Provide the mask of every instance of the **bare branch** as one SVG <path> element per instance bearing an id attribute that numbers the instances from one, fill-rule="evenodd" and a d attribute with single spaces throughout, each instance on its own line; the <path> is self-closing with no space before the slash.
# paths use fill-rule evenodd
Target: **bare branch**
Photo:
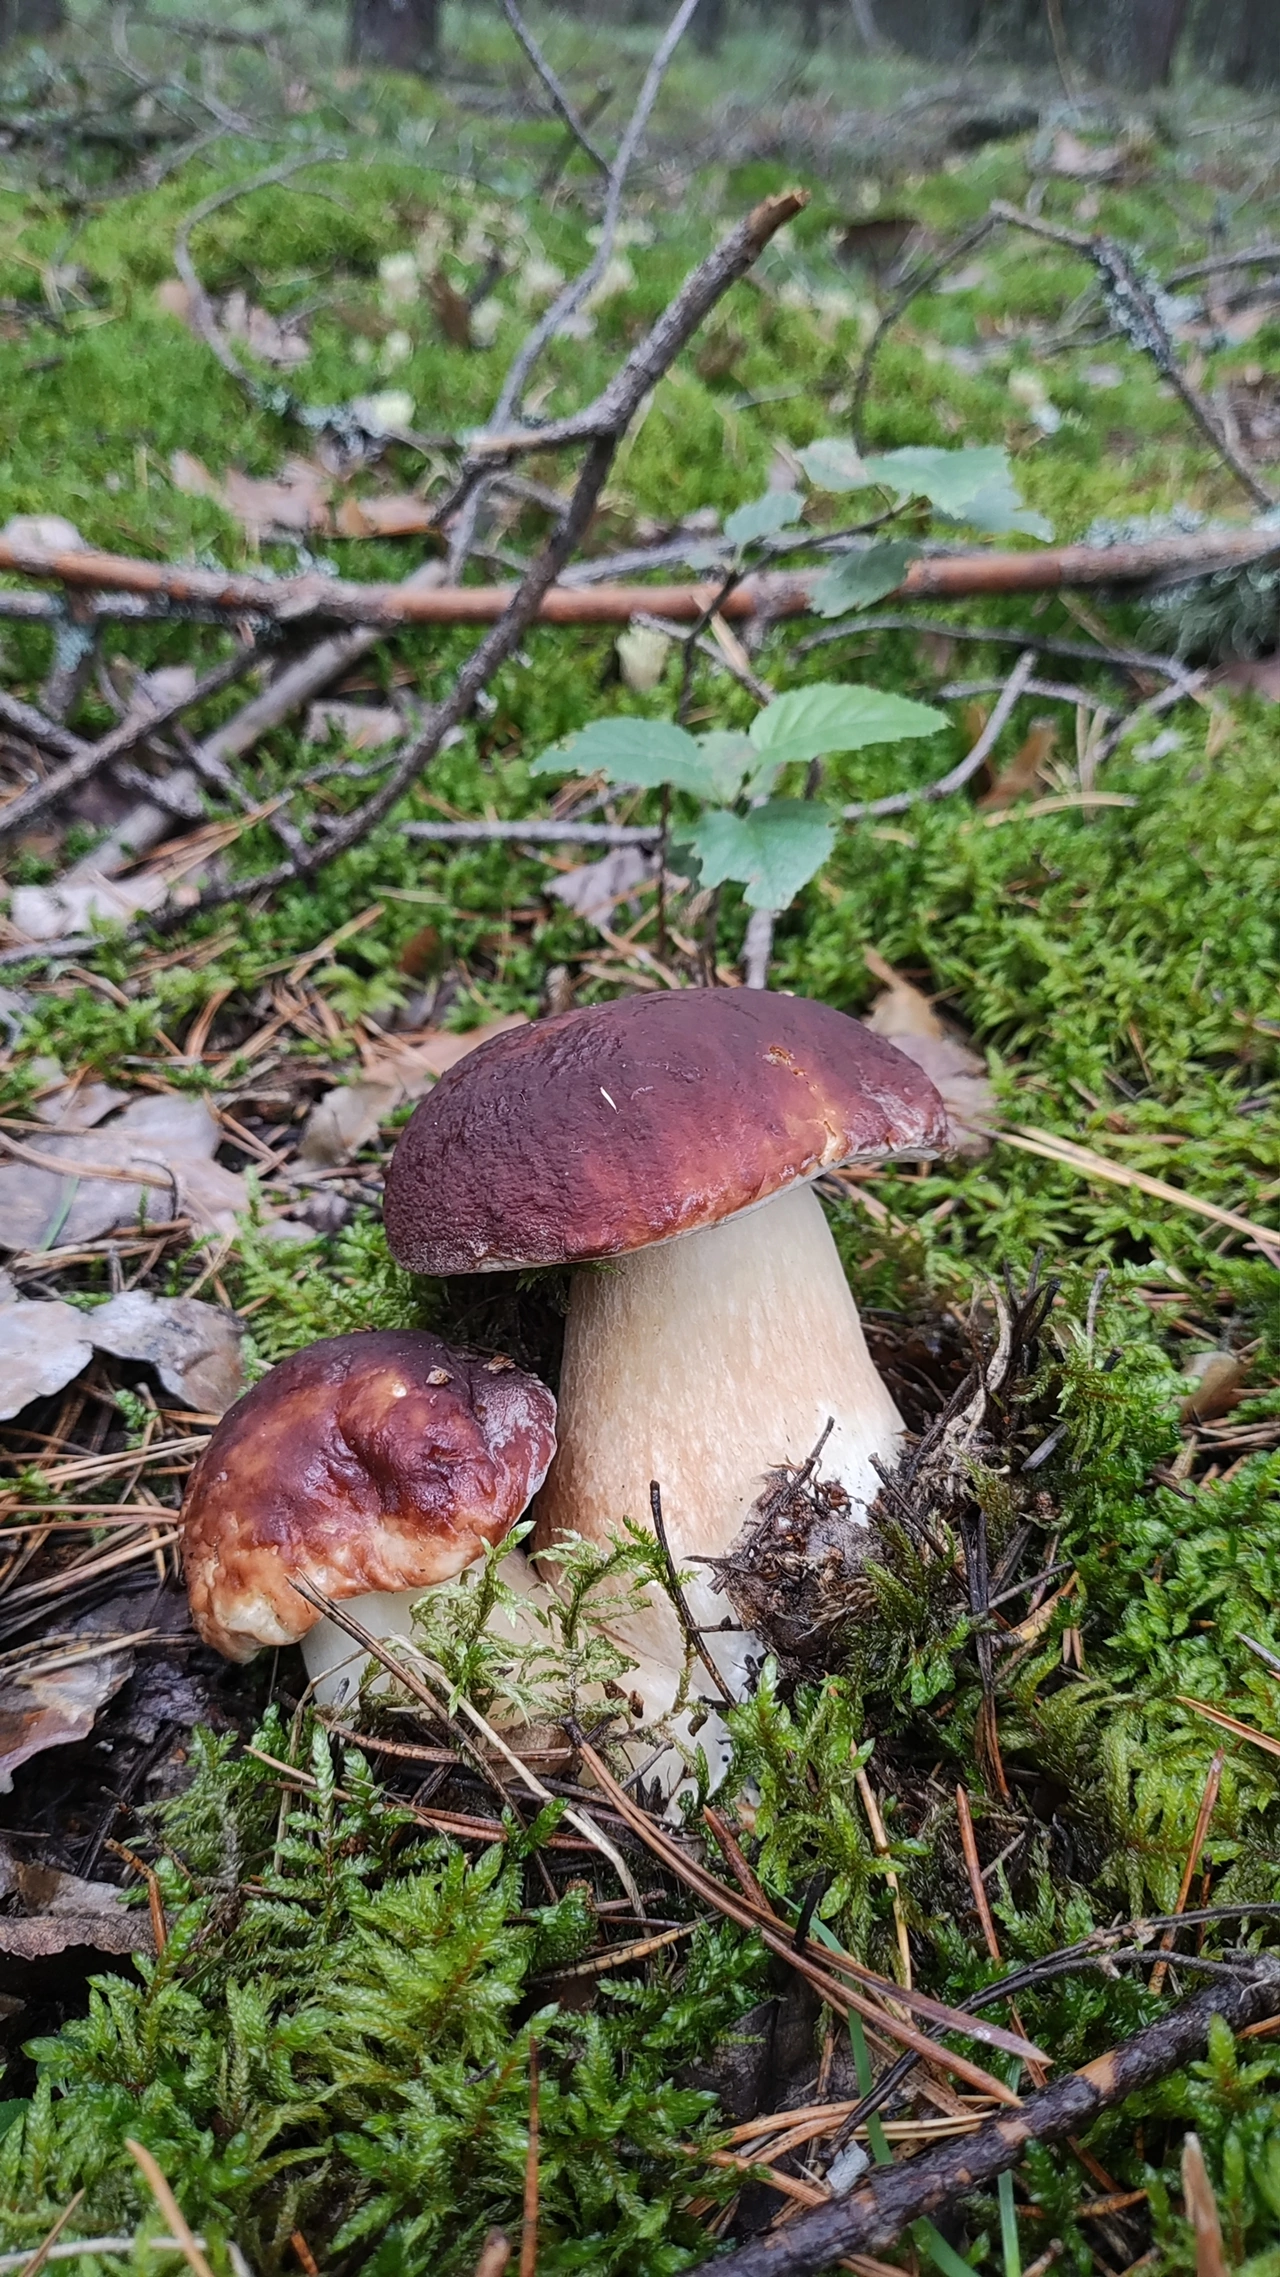
<path id="1" fill-rule="evenodd" d="M 843 811 L 845 820 L 859 820 L 908 811 L 914 805 L 940 799 L 963 787 L 973 777 L 989 755 L 1019 697 L 1024 693 L 1034 667 L 1034 652 L 1028 648 L 1019 656 L 979 737 L 963 760 L 943 777 L 928 785 L 872 801 L 846 806 Z"/>
<path id="2" fill-rule="evenodd" d="M 554 107 L 574 138 L 594 164 L 608 178 L 611 163 L 591 137 L 584 122 L 579 116 L 566 90 L 526 24 L 514 0 L 503 0 L 504 13 L 525 54 L 549 95 Z"/>

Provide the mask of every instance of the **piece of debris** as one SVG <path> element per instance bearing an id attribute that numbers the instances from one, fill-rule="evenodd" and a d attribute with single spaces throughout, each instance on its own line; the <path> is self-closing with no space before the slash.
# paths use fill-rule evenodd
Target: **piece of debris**
<path id="1" fill-rule="evenodd" d="M 660 857 L 634 845 L 612 848 L 601 860 L 574 868 L 554 878 L 544 889 L 585 922 L 595 924 L 608 919 L 616 904 L 631 897 L 642 886 L 654 880 Z"/>
<path id="2" fill-rule="evenodd" d="M 0 1898 L 17 1901 L 21 1912 L 0 1912 L 0 1951 L 27 1960 L 51 1957 L 73 1946 L 87 1946 L 105 1954 L 122 1955 L 140 1952 L 154 1956 L 155 1940 L 147 1910 L 127 1906 L 122 1889 L 18 1857 L 9 1843 L 0 1839 Z"/>
<path id="3" fill-rule="evenodd" d="M 224 1135 L 205 1101 L 170 1093 L 134 1100 L 119 1117 L 87 1134 L 33 1135 L 22 1143 L 26 1152 L 49 1158 L 48 1170 L 28 1160 L 0 1161 L 0 1247 L 16 1251 L 49 1245 L 54 1237 L 65 1245 L 94 1241 L 116 1226 L 133 1222 L 164 1224 L 179 1215 L 189 1215 L 197 1232 L 231 1234 L 250 1201 L 244 1178 L 220 1166 L 214 1157 Z M 119 1173 L 140 1172 L 136 1180 Z"/>
<path id="4" fill-rule="evenodd" d="M 244 1327 L 237 1318 L 221 1308 L 193 1298 L 161 1298 L 137 1289 L 120 1292 L 86 1318 L 94 1347 L 115 1356 L 152 1365 L 163 1387 L 189 1409 L 221 1416 L 245 1388 L 240 1342 Z"/>
<path id="5" fill-rule="evenodd" d="M 306 721 L 306 740 L 310 743 L 321 743 L 336 735 L 347 749 L 356 752 L 380 748 L 399 739 L 404 731 L 404 722 L 399 712 L 390 706 L 363 705 L 332 700 L 314 702 L 308 711 Z"/>

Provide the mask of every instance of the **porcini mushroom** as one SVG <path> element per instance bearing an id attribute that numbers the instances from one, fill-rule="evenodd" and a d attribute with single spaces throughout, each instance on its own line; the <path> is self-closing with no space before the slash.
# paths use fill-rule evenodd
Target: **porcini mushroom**
<path id="1" fill-rule="evenodd" d="M 603 1543 L 625 1517 L 647 1519 L 651 1481 L 659 1481 L 671 1548 L 677 1561 L 722 1557 L 740 1533 L 771 1471 L 805 1462 L 831 1419 L 821 1474 L 846 1490 L 852 1523 L 862 1522 L 880 1484 L 874 1461 L 892 1461 L 903 1425 L 869 1355 L 852 1296 L 812 1180 L 840 1164 L 932 1156 L 946 1145 L 945 1107 L 927 1075 L 858 1022 L 822 1003 L 754 990 L 696 990 L 642 995 L 565 1014 L 495 1038 L 449 1070 L 419 1105 L 399 1141 L 386 1182 L 385 1219 L 392 1253 L 407 1268 L 443 1275 L 574 1264 L 559 1399 L 559 1451 L 536 1509 L 538 1550 L 569 1532 Z M 647 1670 L 680 1671 L 685 1651 L 671 1606 L 653 1600 L 650 1615 L 616 1632 Z M 728 1608 L 703 1577 L 686 1591 L 695 1622 L 719 1625 Z M 741 1679 L 754 1639 L 707 1637 L 725 1675 Z M 645 1693 L 650 1714 L 670 1705 Z"/>
<path id="2" fill-rule="evenodd" d="M 506 1360 L 461 1352 L 425 1331 L 367 1331 L 319 1341 L 282 1360 L 221 1418 L 193 1474 L 183 1510 L 184 1563 L 193 1617 L 203 1639 L 232 1660 L 247 1660 L 263 1646 L 302 1642 L 310 1676 L 329 1679 L 339 1661 L 357 1675 L 362 1657 L 292 1584 L 297 1577 L 350 1608 L 375 1634 L 409 1633 L 411 1606 L 424 1590 L 454 1577 L 507 1535 L 542 1482 L 554 1453 L 556 1402 L 547 1387 Z"/>

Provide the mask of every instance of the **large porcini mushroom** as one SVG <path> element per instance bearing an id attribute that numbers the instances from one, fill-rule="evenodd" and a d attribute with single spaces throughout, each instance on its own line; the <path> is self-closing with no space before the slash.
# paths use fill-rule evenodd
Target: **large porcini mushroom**
<path id="1" fill-rule="evenodd" d="M 379 1634 L 408 1633 L 411 1605 L 424 1590 L 454 1577 L 508 1533 L 542 1482 L 554 1453 L 556 1402 L 546 1386 L 508 1361 L 461 1352 L 425 1331 L 368 1331 L 323 1340 L 290 1355 L 267 1373 L 219 1422 L 193 1474 L 183 1510 L 184 1563 L 193 1616 L 203 1639 L 232 1660 L 246 1660 L 264 1646 L 302 1641 L 309 1673 L 336 1696 L 333 1672 L 340 1662 L 356 1678 L 364 1656 L 292 1584 L 304 1578 Z"/>
<path id="2" fill-rule="evenodd" d="M 659 1481 L 670 1545 L 678 1562 L 723 1556 L 740 1533 L 772 1471 L 805 1462 L 831 1419 L 821 1474 L 844 1488 L 856 1524 L 879 1489 L 874 1460 L 891 1461 L 903 1426 L 873 1364 L 813 1179 L 840 1164 L 934 1155 L 946 1145 L 945 1107 L 927 1075 L 858 1022 L 819 1002 L 758 991 L 713 989 L 642 995 L 565 1014 L 493 1039 L 445 1073 L 402 1133 L 388 1175 L 384 1208 L 391 1252 L 406 1268 L 444 1275 L 574 1263 L 559 1400 L 559 1451 L 536 1509 L 539 1551 L 569 1531 L 602 1543 L 625 1517 L 647 1519 L 651 1481 Z M 640 1687 L 650 1714 L 666 1711 L 654 1670 L 679 1671 L 685 1652 L 671 1606 L 654 1601 L 650 1615 L 615 1632 L 642 1660 Z M 718 1625 L 728 1608 L 704 1576 L 686 1591 L 695 1621 Z M 752 1638 L 707 1638 L 724 1673 L 741 1679 Z"/>

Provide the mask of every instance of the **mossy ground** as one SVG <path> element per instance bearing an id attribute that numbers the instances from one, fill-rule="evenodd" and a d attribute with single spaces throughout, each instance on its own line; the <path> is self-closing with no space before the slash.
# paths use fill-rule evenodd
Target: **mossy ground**
<path id="1" fill-rule="evenodd" d="M 199 1807 L 224 1813 L 218 1839 L 175 1821 L 172 1901 L 184 1926 L 153 1992 L 116 1991 L 44 2060 L 52 2084 L 6 2152 L 4 2223 L 27 2246 L 91 2169 L 96 2219 L 133 2221 L 138 2203 L 117 2140 L 133 2126 L 192 2178 L 188 2211 L 277 2266 L 293 2222 L 318 2220 L 342 2266 L 398 2273 L 470 2267 L 486 2218 L 519 2198 L 527 2049 L 478 2096 L 517 2013 L 526 2038 L 540 1915 L 511 1943 L 521 1890 L 406 1851 L 387 1860 L 385 1821 L 347 1825 L 330 1799 L 282 1850 L 254 1774 L 204 1762 Z M 0 514 L 59 513 L 111 551 L 257 565 L 236 522 L 171 482 L 173 452 L 267 476 L 309 441 L 297 424 L 256 409 L 156 299 L 182 218 L 206 195 L 306 146 L 342 151 L 215 214 L 193 239 L 205 283 L 283 313 L 306 306 L 312 353 L 291 384 L 312 404 L 403 387 L 422 431 L 481 421 L 527 323 L 519 281 L 535 255 L 571 271 L 589 255 L 593 180 L 576 160 L 554 201 L 534 199 L 560 130 L 486 115 L 426 86 L 343 74 L 336 16 L 319 11 L 290 36 L 307 90 L 260 142 L 228 136 L 156 188 L 123 192 L 100 158 L 47 169 L 20 153 L 0 194 L 0 297 L 49 303 L 0 337 Z M 1275 1411 L 1280 1321 L 1273 1264 L 1192 1214 L 997 1145 L 983 1161 L 878 1181 L 890 1224 L 843 1210 L 836 1230 L 863 1297 L 888 1311 L 948 1302 L 1037 1251 L 1069 1274 L 1072 1319 L 1103 1264 L 1118 1295 L 1093 1351 L 1064 1331 L 1050 1391 L 1074 1427 L 1049 1480 L 1080 1581 L 1008 1688 L 1006 1747 L 1047 1795 L 1042 1846 L 998 1911 L 1011 1958 L 1051 1949 L 1114 1907 L 1168 1904 L 1175 1894 L 1215 1738 L 1177 1696 L 1220 1702 L 1274 1730 L 1274 1693 L 1239 1633 L 1276 1647 L 1278 1457 L 1247 1454 L 1222 1478 L 1153 1488 L 1150 1471 L 1176 1450 L 1176 1370 L 1189 1352 L 1224 1341 L 1247 1352 L 1252 1419 Z M 1004 1112 L 1268 1223 L 1279 1191 L 1280 733 L 1264 699 L 1232 692 L 1175 712 L 1176 744 L 1144 757 L 1142 735 L 1106 766 L 1102 786 L 1133 804 L 997 820 L 957 798 L 845 836 L 779 927 L 774 983 L 860 1011 L 873 993 L 869 946 L 928 988 L 989 1057 Z M 807 214 L 712 319 L 724 376 L 695 340 L 619 456 L 591 544 L 599 552 L 701 507 L 725 512 L 760 493 L 776 454 L 844 429 L 873 286 L 834 261 L 832 227 L 879 197 L 945 234 L 1030 187 L 1029 144 L 1000 144 L 921 176 L 761 158 L 695 167 L 686 158 L 726 84 L 768 107 L 784 62 L 798 96 L 887 105 L 910 84 L 907 66 L 799 60 L 774 35 L 677 64 L 632 208 L 653 238 L 627 247 L 635 282 L 603 306 L 590 339 L 552 344 L 542 367 L 551 415 L 588 397 L 731 217 L 798 174 L 814 194 Z M 400 834 L 405 817 L 542 811 L 531 760 L 600 709 L 670 710 L 670 685 L 643 699 L 619 691 L 610 632 L 539 629 L 493 683 L 493 701 L 386 825 L 306 888 L 191 928 L 218 953 L 144 978 L 135 951 L 106 945 L 95 961 L 126 1003 L 65 978 L 36 990 L 5 1098 L 22 1100 L 38 1053 L 108 1071 L 150 1059 L 224 989 L 223 1041 L 247 1034 L 260 977 L 381 900 L 384 912 L 320 976 L 338 1011 L 387 1014 L 407 991 L 402 951 L 429 918 L 465 1024 L 542 1005 L 547 974 L 599 945 L 544 893 L 546 869 L 498 846 L 448 854 Z M 879 358 L 865 426 L 872 444 L 1007 442 L 1025 494 L 1066 541 L 1101 517 L 1240 510 L 1240 497 L 1149 364 L 1121 341 L 1040 350 L 1090 281 L 1071 254 L 1008 236 L 984 245 L 967 288 L 916 300 Z M 760 1989 L 737 1948 L 713 1937 L 687 1970 L 623 1994 L 589 2046 L 565 2034 L 548 2161 L 590 2139 L 592 2187 L 549 2163 L 550 2269 L 676 2271 L 697 2257 L 675 2143 L 699 2115 L 662 2085 Z M 937 1756 L 972 1783 L 972 1677 L 963 1650 L 900 1603 L 900 1664 L 858 1669 L 853 1695 L 751 1710 L 740 1735 L 779 1894 L 822 1867 L 844 1926 L 888 1954 L 887 1895 L 847 1795 L 850 1738 Z M 1280 2213 L 1280 2105 L 1218 2045 L 1209 2063 L 1148 2099 L 1154 2175 L 1127 2119 L 1099 2131 L 1096 2150 L 1123 2185 L 1148 2188 L 1168 2269 L 1187 2260 L 1167 2199 L 1182 2124 L 1199 2124 L 1222 2192 L 1231 2256 L 1271 2275 Z M 1184 130 L 1225 116 L 1221 97 L 1182 88 L 1123 184 L 1097 192 L 1096 219 L 1168 273 L 1250 192 L 1249 236 L 1274 234 L 1277 179 L 1256 147 Z M 284 1267 L 251 1241 L 230 1285 L 256 1314 L 263 1356 L 334 1327 L 332 1284 L 380 1319 L 405 1306 L 369 1228 Z M 804 656 L 784 626 L 756 659 L 777 686 L 845 675 L 933 699 L 942 673 L 996 679 L 1014 651 L 968 644 L 945 661 L 910 633 L 859 631 Z M 983 1974 L 933 1818 L 904 1813 L 894 1852 L 932 1980 L 954 1997 Z M 462 291 L 501 247 L 500 324 L 488 350 L 450 347 L 425 301 L 388 306 L 377 266 L 431 229 Z M 1275 1896 L 1278 1802 L 1266 1754 L 1233 1750 L 1207 1859 L 1226 1896 Z M 459 2047 L 420 2081 L 403 2052 L 431 2023 L 397 1971 L 418 1938 L 448 1972 L 446 1919 L 475 1926 Z M 1065 2065 L 1150 2012 L 1138 1989 L 1087 1983 L 1034 1998 L 1025 2021 Z M 825 793 L 856 800 L 931 778 L 966 748 L 959 704 L 947 738 L 828 764 Z M 1082 2271 L 1095 2251 L 1073 2168 L 1041 2155 L 1023 2179 L 1052 2233 Z M 471 635 L 419 632 L 385 645 L 372 672 L 429 696 L 445 687 Z M 579 85 L 605 67 L 633 82 L 649 41 L 641 27 L 609 45 L 580 22 L 546 27 L 555 58 Z M 456 77 L 508 82 L 515 70 L 500 22 L 453 10 L 446 33 Z M 324 2013 L 299 1999 L 290 1955 L 318 1905 L 332 1905 L 336 1992 Z M 147 666 L 214 655 L 218 636 L 178 624 L 112 630 L 111 648 Z M 216 1965 L 181 1976 L 229 1874 L 252 1882 L 261 1941 L 224 1922 Z M 443 2243 L 421 2211 L 462 2146 L 479 2145 L 463 2229 Z M 348 577 L 403 575 L 420 548 L 323 538 L 316 549 Z M 1067 603 L 973 603 L 963 622 L 1079 636 Z M 1204 387 L 1280 363 L 1280 318 L 1205 361 Z M 307 762 L 300 734 L 283 729 L 255 752 L 245 780 L 268 798 Z M 4 630 L 4 683 L 30 693 L 49 665 L 47 634 Z M 714 725 L 741 724 L 751 706 L 723 674 L 699 666 L 694 705 Z M 1044 435 L 1009 390 L 1009 372 L 1034 368 L 1062 418 Z M 270 109 L 267 65 L 231 53 L 222 95 Z M 1036 701 L 1015 715 L 996 764 L 1047 708 L 1070 771 L 1075 709 Z M 64 850 L 42 839 L 16 857 L 10 882 L 52 875 Z M 1134 605 L 1102 604 L 1116 637 L 1161 638 Z M 1042 214 L 1072 224 L 1081 185 L 1049 179 Z M 604 2144 L 632 2125 L 642 2152 L 625 2175 L 607 2167 Z M 368 2014 L 392 1982 L 400 2042 L 380 2037 Z M 246 874 L 275 858 L 262 828 L 235 849 Z M 719 952 L 737 954 L 746 917 L 726 895 Z M 437 476 L 409 453 L 391 462 L 397 487 Z M 532 546 L 543 524 L 527 510 L 499 542 Z M 787 1817 L 799 1766 L 822 1807 Z M 1063 1672 L 1063 1631 L 1080 1626 L 1085 1669 Z M 87 731 L 109 723 L 91 687 L 77 716 Z M 335 1826 L 363 1861 L 345 1881 Z M 625 2208 L 607 2236 L 601 2209 L 611 2189 Z M 343 2202 L 314 2215 L 335 2172 Z"/>

